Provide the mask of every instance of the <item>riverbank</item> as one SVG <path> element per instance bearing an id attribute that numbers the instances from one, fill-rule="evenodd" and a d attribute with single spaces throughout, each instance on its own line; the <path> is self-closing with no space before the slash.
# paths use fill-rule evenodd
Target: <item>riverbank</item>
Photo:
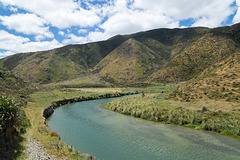
<path id="1" fill-rule="evenodd" d="M 76 97 L 74 98 L 66 99 L 52 102 L 52 105 L 44 109 L 43 113 L 43 117 L 46 119 L 50 117 L 54 112 L 55 109 L 62 106 L 63 105 L 84 101 L 94 100 L 98 99 L 111 98 L 124 96 L 129 95 L 138 94 L 137 90 L 136 92 L 120 92 L 112 93 L 98 94 L 87 96 Z"/>
<path id="2" fill-rule="evenodd" d="M 36 92 L 30 95 L 31 99 L 28 103 L 26 108 L 24 109 L 30 121 L 32 126 L 28 130 L 29 136 L 40 143 L 45 148 L 47 153 L 56 157 L 56 158 L 61 157 L 60 159 L 94 159 L 94 157 L 90 155 L 86 154 L 81 155 L 79 151 L 76 150 L 70 146 L 66 145 L 63 141 L 61 141 L 60 135 L 56 132 L 52 131 L 51 129 L 47 127 L 47 123 L 45 123 L 45 117 L 43 117 L 43 113 L 46 108 L 50 108 L 54 109 L 62 105 L 70 103 L 74 103 L 79 101 L 106 98 L 115 97 L 137 93 L 135 92 L 121 92 L 122 90 L 110 88 L 106 88 L 101 90 L 101 92 L 97 91 L 94 89 L 85 90 L 87 89 L 70 90 L 68 89 L 59 89 L 48 91 L 50 90 Z M 50 114 L 47 115 L 50 116 Z"/>
<path id="3" fill-rule="evenodd" d="M 128 97 L 120 99 L 115 100 L 105 105 L 105 108 L 109 109 L 115 112 L 151 121 L 159 122 L 163 122 L 166 124 L 173 124 L 191 128 L 217 132 L 223 135 L 231 136 L 236 138 L 240 138 L 240 114 L 233 112 L 225 112 L 220 110 L 214 111 L 207 107 L 195 104 L 187 103 L 183 103 L 164 100 L 165 94 L 154 94 L 150 95 L 145 95 L 134 97 Z"/>

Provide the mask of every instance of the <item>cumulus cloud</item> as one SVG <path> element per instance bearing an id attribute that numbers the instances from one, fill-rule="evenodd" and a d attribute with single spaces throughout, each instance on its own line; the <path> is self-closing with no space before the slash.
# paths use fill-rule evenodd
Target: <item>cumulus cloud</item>
<path id="1" fill-rule="evenodd" d="M 171 18 L 167 17 L 162 14 L 158 15 L 150 12 L 136 11 L 126 10 L 128 11 L 123 12 L 119 12 L 114 15 L 115 16 L 110 17 L 107 21 L 103 23 L 100 27 L 105 30 L 106 33 L 112 36 L 118 34 L 127 34 L 145 30 L 158 28 L 160 27 L 165 28 L 163 27 L 170 28 L 174 28 L 179 26 L 178 22 Z"/>
<path id="2" fill-rule="evenodd" d="M 224 20 L 225 16 L 229 14 L 230 5 L 236 1 L 234 0 L 226 0 L 222 1 L 216 0 L 181 0 L 183 1 L 175 0 L 167 0 L 169 1 L 163 0 L 148 0 L 147 4 L 145 0 L 134 0 L 133 6 L 136 8 L 140 8 L 146 10 L 151 10 L 155 12 L 160 11 L 169 17 L 174 17 L 174 19 L 180 20 L 184 19 L 201 17 L 210 16 L 210 15 L 216 17 L 222 15 Z"/>
<path id="3" fill-rule="evenodd" d="M 61 29 L 67 28 L 73 26 L 80 26 L 82 27 L 93 26 L 101 21 L 100 17 L 93 11 L 85 9 L 80 7 L 79 3 L 72 0 L 40 0 L 42 1 L 36 0 L 0 0 L 4 5 L 12 5 L 30 12 L 32 12 L 42 17 L 46 20 L 53 26 L 57 27 Z"/>
<path id="4" fill-rule="evenodd" d="M 47 50 L 60 47 L 63 46 L 63 45 L 59 43 L 56 39 L 54 39 L 50 41 L 35 42 L 31 42 L 25 43 L 20 46 L 19 45 L 21 52 L 34 52 L 38 51 Z"/>
<path id="5" fill-rule="evenodd" d="M 64 40 L 63 41 L 62 43 L 66 45 L 69 44 L 83 43 L 87 43 L 88 41 L 89 40 L 85 37 L 81 36 L 77 36 L 73 34 L 69 34 L 67 37 L 69 38 Z"/>
<path id="6" fill-rule="evenodd" d="M 78 32 L 80 34 L 87 33 L 88 30 L 86 29 L 79 29 Z"/>
<path id="7" fill-rule="evenodd" d="M 238 8 L 236 14 L 233 19 L 233 23 L 239 23 L 240 21 L 240 1 L 236 1 L 236 4 Z"/>
<path id="8" fill-rule="evenodd" d="M 36 39 L 39 40 L 43 39 L 45 37 L 49 38 L 53 38 L 55 36 L 49 31 L 49 27 L 46 27 L 47 21 L 42 18 L 39 17 L 34 14 L 30 14 L 28 13 L 26 14 L 13 14 L 10 16 L 0 16 L 1 23 L 6 26 L 7 26 L 7 28 L 11 30 L 12 29 L 18 32 L 23 33 L 27 35 L 37 35 Z"/>
<path id="9" fill-rule="evenodd" d="M 3 30 L 0 30 L 0 48 L 2 49 L 14 51 L 18 51 L 18 47 L 22 44 L 30 41 L 30 39 L 29 38 L 25 38 L 20 36 L 16 36 L 7 32 Z"/>
<path id="10" fill-rule="evenodd" d="M 0 59 L 5 57 L 8 56 L 15 54 L 15 52 L 7 51 L 3 51 L 5 52 L 0 52 Z"/>
<path id="11" fill-rule="evenodd" d="M 106 35 L 113 36 L 117 34 L 127 34 L 145 30 L 153 29 L 158 28 L 175 28 L 179 27 L 180 21 L 191 18 L 195 21 L 191 26 L 196 26 L 215 27 L 220 26 L 232 14 L 233 14 L 236 8 L 231 6 L 235 0 L 225 0 L 224 2 L 216 0 L 194 0 L 196 1 L 188 0 L 181 1 L 177 0 L 148 0 L 146 3 L 146 0 L 116 0 L 104 6 L 105 14 L 107 16 L 107 20 L 100 25 Z"/>
<path id="12" fill-rule="evenodd" d="M 62 31 L 60 31 L 59 30 L 58 35 L 64 36 L 66 34 Z"/>
<path id="13" fill-rule="evenodd" d="M 12 6 L 8 9 L 13 12 L 18 12 L 18 9 L 14 7 L 13 8 Z"/>
<path id="14" fill-rule="evenodd" d="M 110 38 L 110 35 L 107 35 L 106 33 L 96 30 L 92 32 L 88 32 L 90 33 L 86 36 L 77 36 L 73 34 L 69 34 L 67 37 L 69 38 L 64 40 L 63 41 L 62 43 L 66 45 L 69 44 L 73 44 L 86 43 L 96 41 L 106 40 L 106 39 Z"/>
<path id="15" fill-rule="evenodd" d="M 20 36 L 16 36 L 5 31 L 1 30 L 0 31 L 0 47 L 1 49 L 16 53 L 21 52 L 32 52 L 42 50 L 46 50 L 59 47 L 63 46 L 58 41 L 54 39 L 51 41 L 35 42 L 31 42 L 29 38 L 25 38 Z"/>

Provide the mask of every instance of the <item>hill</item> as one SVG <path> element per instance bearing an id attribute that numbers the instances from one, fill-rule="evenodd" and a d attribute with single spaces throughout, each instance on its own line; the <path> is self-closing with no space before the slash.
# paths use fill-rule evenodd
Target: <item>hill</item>
<path id="1" fill-rule="evenodd" d="M 192 101 L 199 101 L 208 99 L 215 100 L 223 101 L 234 102 L 240 103 L 240 96 L 239 98 L 240 92 L 240 52 L 238 52 L 223 61 L 222 61 L 205 70 L 198 76 L 196 78 L 189 81 L 183 85 L 179 87 L 170 94 L 169 93 L 168 99 L 172 99 L 177 100 L 189 102 Z"/>
<path id="2" fill-rule="evenodd" d="M 170 61 L 164 68 L 165 69 L 160 70 L 153 76 L 151 80 L 154 81 L 164 82 L 183 81 L 191 79 L 199 74 L 205 69 L 213 65 L 218 62 L 220 62 L 235 53 L 237 49 L 237 44 L 231 39 L 227 37 L 219 35 L 216 35 L 212 33 L 208 33 L 196 41 L 191 45 L 187 47 L 181 52 L 173 58 Z"/>
<path id="3" fill-rule="evenodd" d="M 104 41 L 78 45 L 70 45 L 47 51 L 28 53 L 23 53 L 10 56 L 0 60 L 0 66 L 9 70 L 17 77 L 21 77 L 24 81 L 43 84 L 62 81 L 81 77 L 88 74 L 92 74 L 97 75 L 100 81 L 104 80 L 109 82 L 126 84 L 136 82 L 166 82 L 185 81 L 194 78 L 206 69 L 226 59 L 235 53 L 239 48 L 240 38 L 240 23 L 236 25 L 211 29 L 202 27 L 181 29 L 157 29 L 129 35 L 118 35 Z"/>
<path id="4" fill-rule="evenodd" d="M 123 43 L 118 47 L 115 49 L 104 58 L 94 67 L 94 71 L 99 73 L 102 77 L 104 79 L 113 83 L 124 83 L 141 82 L 147 79 L 149 75 L 150 75 L 159 68 L 159 66 L 165 63 L 166 63 L 162 57 L 158 54 L 140 42 L 137 41 L 133 39 L 129 39 Z"/>
<path id="5" fill-rule="evenodd" d="M 85 73 L 89 69 L 93 67 L 104 57 L 119 44 L 122 43 L 121 37 L 119 38 L 114 38 L 114 36 L 111 40 L 107 41 L 93 43 L 81 45 L 71 45 L 60 48 L 55 49 L 48 51 L 37 52 L 31 53 L 23 53 L 10 56 L 6 58 L 0 60 L 1 66 L 13 72 L 17 76 L 28 82 L 41 83 L 47 83 L 54 82 L 67 79 L 72 78 Z"/>

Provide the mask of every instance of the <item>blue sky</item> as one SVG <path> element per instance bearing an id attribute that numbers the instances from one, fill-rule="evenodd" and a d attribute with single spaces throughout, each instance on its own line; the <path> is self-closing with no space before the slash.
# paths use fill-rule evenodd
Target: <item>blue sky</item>
<path id="1" fill-rule="evenodd" d="M 0 0 L 0 58 L 2 58 L 16 53 L 48 50 L 70 44 L 79 44 L 103 40 L 105 40 L 117 34 L 128 34 L 158 28 L 181 28 L 201 26 L 213 28 L 216 27 L 230 25 L 240 22 L 240 0 L 166 0 L 79 0 Z"/>

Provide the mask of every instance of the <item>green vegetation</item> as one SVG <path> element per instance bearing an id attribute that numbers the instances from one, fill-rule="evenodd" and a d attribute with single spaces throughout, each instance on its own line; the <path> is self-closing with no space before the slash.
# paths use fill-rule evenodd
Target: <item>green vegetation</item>
<path id="1" fill-rule="evenodd" d="M 120 99 L 115 100 L 107 104 L 105 107 L 113 111 L 143 119 L 153 121 L 159 122 L 163 122 L 167 124 L 172 124 L 181 125 L 192 128 L 218 132 L 222 134 L 228 135 L 240 138 L 240 113 L 218 111 L 212 111 L 206 107 L 202 107 L 196 104 L 175 102 L 163 100 L 165 95 L 166 94 L 160 93 L 162 94 L 154 94 L 146 95 L 131 97 L 127 97 Z"/>
<path id="2" fill-rule="evenodd" d="M 15 158 L 20 154 L 22 154 L 24 148 L 23 147 L 21 143 L 23 140 L 22 134 L 26 132 L 26 129 L 30 124 L 27 118 L 26 117 L 25 113 L 22 109 L 20 105 L 16 103 L 13 99 L 4 96 L 0 96 L 0 135 L 1 139 L 0 154 L 1 158 L 6 159 L 11 159 Z"/>
<path id="3" fill-rule="evenodd" d="M 24 104 L 27 100 L 27 94 L 31 93 L 34 89 L 35 89 L 33 85 L 26 83 L 22 80 L 13 75 L 11 72 L 4 69 L 0 67 L 0 95 L 1 95 L 9 96 L 10 95 L 16 99 L 20 102 Z"/>

